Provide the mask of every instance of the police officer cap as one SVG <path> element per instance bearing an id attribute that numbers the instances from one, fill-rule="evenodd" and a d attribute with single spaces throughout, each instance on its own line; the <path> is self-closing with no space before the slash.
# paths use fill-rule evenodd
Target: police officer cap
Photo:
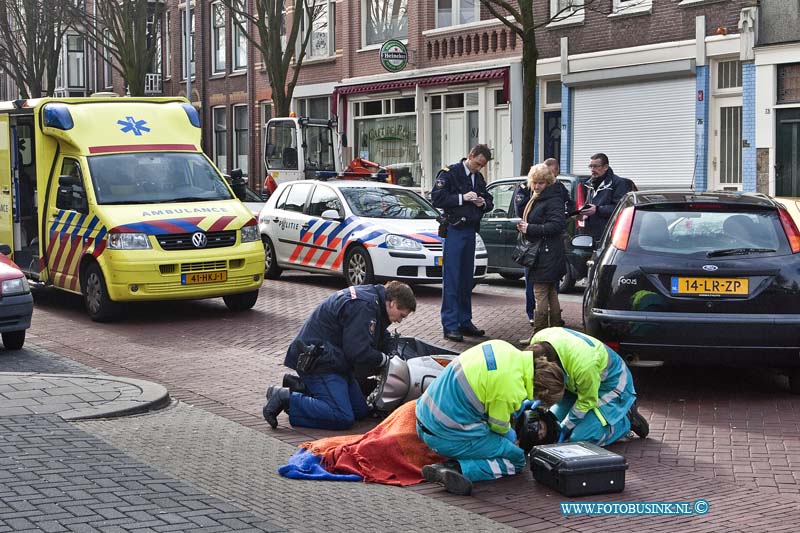
<path id="1" fill-rule="evenodd" d="M 520 447 L 527 453 L 531 450 L 533 446 L 555 443 L 557 441 L 560 430 L 558 422 L 555 415 L 550 411 L 541 407 L 534 408 L 523 411 L 517 419 L 515 430 L 517 432 Z"/>

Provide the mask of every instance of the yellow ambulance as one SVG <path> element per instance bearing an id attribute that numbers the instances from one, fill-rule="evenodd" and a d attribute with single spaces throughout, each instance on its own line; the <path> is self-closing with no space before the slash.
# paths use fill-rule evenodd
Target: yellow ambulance
<path id="1" fill-rule="evenodd" d="M 256 220 L 233 193 L 223 176 L 201 150 L 200 118 L 196 110 L 183 98 L 91 98 L 47 98 L 0 103 L 0 244 L 9 244 L 15 261 L 32 282 L 83 295 L 88 314 L 95 321 L 109 321 L 123 316 L 126 302 L 136 301 L 222 297 L 231 310 L 249 310 L 256 302 L 264 271 L 264 254 Z"/>

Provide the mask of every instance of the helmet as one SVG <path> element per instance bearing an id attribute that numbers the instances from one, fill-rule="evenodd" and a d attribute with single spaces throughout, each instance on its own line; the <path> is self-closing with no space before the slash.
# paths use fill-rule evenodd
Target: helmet
<path id="1" fill-rule="evenodd" d="M 554 413 L 541 407 L 534 408 L 523 411 L 517 419 L 515 427 L 519 440 L 520 447 L 527 453 L 536 445 L 555 443 L 557 441 L 560 430 L 560 426 Z"/>

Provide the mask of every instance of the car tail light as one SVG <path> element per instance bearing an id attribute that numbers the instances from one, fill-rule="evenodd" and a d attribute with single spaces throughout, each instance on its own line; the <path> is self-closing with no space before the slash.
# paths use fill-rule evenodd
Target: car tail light
<path id="1" fill-rule="evenodd" d="M 585 205 L 586 201 L 586 191 L 584 186 L 579 179 L 576 185 L 576 209 L 579 210 Z M 578 228 L 585 228 L 585 220 L 581 220 L 579 216 L 576 222 Z"/>
<path id="2" fill-rule="evenodd" d="M 630 235 L 634 213 L 634 207 L 631 206 L 624 209 L 616 219 L 612 232 L 612 242 L 613 246 L 622 251 L 626 250 Z"/>
<path id="3" fill-rule="evenodd" d="M 800 252 L 800 231 L 791 216 L 785 208 L 779 208 L 779 217 L 785 233 L 788 239 L 793 253 L 797 253 Z"/>
<path id="4" fill-rule="evenodd" d="M 268 191 L 270 195 L 274 192 L 277 187 L 277 184 L 273 177 L 269 174 L 267 174 L 264 181 L 263 188 Z"/>

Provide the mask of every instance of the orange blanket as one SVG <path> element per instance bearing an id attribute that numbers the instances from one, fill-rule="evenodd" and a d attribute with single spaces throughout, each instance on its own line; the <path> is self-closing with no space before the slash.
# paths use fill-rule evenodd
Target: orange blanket
<path id="1" fill-rule="evenodd" d="M 321 465 L 329 472 L 340 474 L 356 474 L 362 476 L 365 482 L 404 486 L 422 482 L 421 468 L 425 465 L 443 461 L 444 458 L 433 452 L 421 440 L 416 433 L 415 401 L 410 401 L 398 408 L 376 427 L 364 434 L 331 437 L 304 443 L 300 446 L 322 456 Z"/>

